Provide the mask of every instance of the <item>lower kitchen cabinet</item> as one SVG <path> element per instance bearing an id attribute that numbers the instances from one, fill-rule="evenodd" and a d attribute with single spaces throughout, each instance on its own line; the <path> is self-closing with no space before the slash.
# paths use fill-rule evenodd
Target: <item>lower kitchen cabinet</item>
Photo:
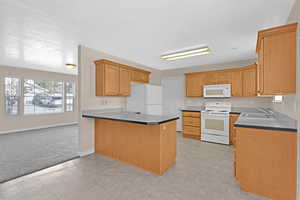
<path id="1" fill-rule="evenodd" d="M 186 137 L 197 139 L 200 139 L 201 133 L 201 113 L 199 112 L 182 112 L 183 122 L 183 136 Z"/>
<path id="2" fill-rule="evenodd" d="M 245 128 L 236 127 L 236 133 L 235 166 L 236 177 L 240 183 L 240 188 L 245 191 L 265 196 L 275 200 L 296 200 L 297 158 L 297 133 L 290 131 L 268 130 L 263 129 Z"/>
<path id="3" fill-rule="evenodd" d="M 230 144 L 236 145 L 235 144 L 236 138 L 236 134 L 234 124 L 237 120 L 239 118 L 240 114 L 230 114 L 230 125 L 229 130 L 230 128 L 229 132 L 230 130 L 229 134 Z"/>

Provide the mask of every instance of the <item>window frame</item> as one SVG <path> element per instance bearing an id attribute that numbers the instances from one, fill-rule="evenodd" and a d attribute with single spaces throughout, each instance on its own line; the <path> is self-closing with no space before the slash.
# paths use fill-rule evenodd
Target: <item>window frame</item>
<path id="1" fill-rule="evenodd" d="M 65 112 L 65 100 L 64 95 L 65 97 L 64 85 L 65 81 L 57 79 L 44 79 L 28 77 L 23 77 L 22 80 L 23 91 L 22 95 L 23 107 L 23 116 L 41 115 L 46 115 L 61 114 Z M 58 82 L 62 82 L 62 103 L 62 108 L 60 112 L 36 113 L 37 112 L 31 113 L 25 113 L 25 105 L 24 100 L 25 102 L 25 97 L 29 97 L 27 96 L 25 96 L 25 88 L 24 90 L 25 84 L 25 80 L 33 80 L 35 82 L 43 82 L 41 81 L 49 82 L 54 81 Z M 35 88 L 34 89 L 35 91 Z"/>
<path id="2" fill-rule="evenodd" d="M 75 111 L 76 101 L 76 81 L 74 80 L 67 80 L 65 81 L 64 82 L 64 90 L 65 102 L 64 100 L 65 107 L 64 111 L 67 112 L 73 112 Z M 69 83 L 73 84 L 73 102 L 72 104 L 68 104 L 67 102 L 68 98 L 67 93 L 68 95 L 67 90 L 67 83 Z M 68 105 L 72 105 L 72 110 L 67 110 Z"/>
<path id="3" fill-rule="evenodd" d="M 3 80 L 3 89 L 4 93 L 3 97 L 0 97 L 4 99 L 3 103 L 4 113 L 9 116 L 23 116 L 42 115 L 53 115 L 58 114 L 75 112 L 77 108 L 76 109 L 77 103 L 77 81 L 73 79 L 54 79 L 56 78 L 50 79 L 45 79 L 29 77 L 22 77 L 11 74 L 7 74 L 1 77 L 0 75 L 0 81 Z M 25 96 L 25 80 L 32 80 L 36 82 L 49 81 L 62 82 L 62 108 L 60 112 L 36 113 L 26 113 L 25 115 L 25 98 L 29 96 Z M 18 104 L 18 109 L 17 114 L 11 114 L 7 112 L 6 101 L 6 84 L 5 82 L 6 78 L 13 78 L 18 79 L 19 83 L 18 85 L 19 89 Z M 74 89 L 73 104 L 67 104 L 67 98 L 66 85 L 68 82 L 73 84 L 74 85 Z M 68 105 L 72 105 L 72 110 L 67 111 L 67 107 Z"/>
<path id="4" fill-rule="evenodd" d="M 22 111 L 21 109 L 22 95 L 22 78 L 18 77 L 19 76 L 9 75 L 5 75 L 3 79 L 4 83 L 3 86 L 4 92 L 4 96 L 1 98 L 4 98 L 4 111 L 6 115 L 11 116 L 17 116 L 21 115 Z M 6 101 L 7 101 L 6 97 L 12 97 L 12 95 L 6 95 L 6 79 L 8 78 L 13 79 L 17 79 L 18 81 L 18 87 L 19 87 L 18 91 L 18 95 L 15 96 L 18 97 L 17 113 L 16 114 L 12 114 L 7 112 L 7 105 Z"/>

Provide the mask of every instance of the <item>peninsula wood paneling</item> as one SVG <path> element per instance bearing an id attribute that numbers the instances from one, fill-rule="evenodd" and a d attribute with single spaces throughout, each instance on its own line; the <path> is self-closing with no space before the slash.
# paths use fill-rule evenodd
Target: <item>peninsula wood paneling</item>
<path id="1" fill-rule="evenodd" d="M 253 193 L 265 196 L 277 200 L 296 200 L 296 190 L 297 168 L 297 133 L 295 132 L 272 130 L 245 128 L 236 127 L 236 176 L 239 180 L 241 189 Z"/>
<path id="2" fill-rule="evenodd" d="M 127 163 L 139 167 L 157 174 L 161 175 L 168 169 L 174 165 L 176 161 L 176 120 L 156 125 L 147 125 L 108 120 L 96 119 L 95 122 L 95 152 Z"/>

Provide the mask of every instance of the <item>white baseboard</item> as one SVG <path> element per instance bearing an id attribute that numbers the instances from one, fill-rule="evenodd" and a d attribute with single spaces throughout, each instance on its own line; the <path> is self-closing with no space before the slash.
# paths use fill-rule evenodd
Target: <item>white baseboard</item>
<path id="1" fill-rule="evenodd" d="M 92 149 L 82 152 L 80 152 L 79 155 L 81 157 L 87 156 L 94 153 L 95 152 L 94 149 Z"/>
<path id="2" fill-rule="evenodd" d="M 73 123 L 68 123 L 56 124 L 45 126 L 36 127 L 24 129 L 20 129 L 5 131 L 0 131 L 0 135 L 10 134 L 12 133 L 23 132 L 37 130 L 51 128 L 61 127 L 62 126 L 76 125 L 80 124 L 77 122 L 71 122 Z"/>

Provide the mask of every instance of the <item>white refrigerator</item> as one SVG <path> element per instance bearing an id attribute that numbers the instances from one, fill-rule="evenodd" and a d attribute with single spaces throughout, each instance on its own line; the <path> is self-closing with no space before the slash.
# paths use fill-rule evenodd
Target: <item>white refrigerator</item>
<path id="1" fill-rule="evenodd" d="M 162 115 L 162 87 L 157 85 L 144 84 L 132 83 L 131 86 L 131 96 L 127 98 L 127 111 L 138 112 L 143 113 L 141 114 L 158 115 Z"/>

